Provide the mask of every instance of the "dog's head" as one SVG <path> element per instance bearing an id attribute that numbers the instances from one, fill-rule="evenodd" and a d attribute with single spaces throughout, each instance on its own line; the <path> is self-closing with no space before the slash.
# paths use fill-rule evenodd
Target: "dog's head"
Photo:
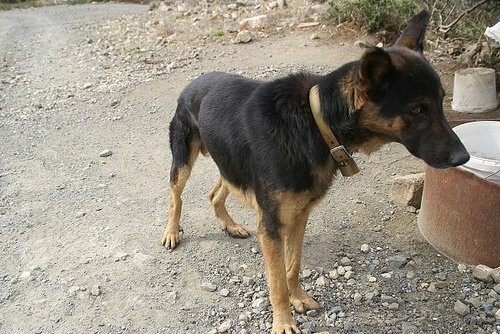
<path id="1" fill-rule="evenodd" d="M 356 92 L 357 106 L 360 125 L 381 138 L 402 143 L 413 155 L 424 160 L 428 164 L 437 168 L 444 168 L 461 165 L 468 161 L 469 155 L 462 143 L 446 121 L 443 111 L 443 103 L 444 91 L 438 75 L 423 56 L 423 43 L 426 29 L 429 19 L 429 15 L 426 11 L 422 11 L 411 19 L 402 34 L 393 46 L 387 49 L 375 48 L 368 49 L 360 60 L 357 76 Z"/>

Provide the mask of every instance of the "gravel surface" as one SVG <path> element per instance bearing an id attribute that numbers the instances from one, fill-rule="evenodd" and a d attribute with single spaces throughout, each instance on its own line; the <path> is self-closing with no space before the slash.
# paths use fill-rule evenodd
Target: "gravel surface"
<path id="1" fill-rule="evenodd" d="M 259 4 L 243 1 L 197 5 L 186 2 L 156 3 L 154 11 L 143 5 L 105 4 L 48 7 L 0 12 L 0 268 L 0 333 L 268 333 L 272 323 L 261 253 L 256 238 L 233 240 L 222 233 L 206 197 L 216 179 L 217 171 L 211 159 L 199 159 L 184 193 L 182 242 L 172 253 L 160 245 L 167 213 L 170 156 L 167 143 L 168 123 L 174 111 L 176 98 L 188 81 L 206 71 L 223 70 L 265 80 L 303 69 L 323 73 L 360 56 L 362 51 L 353 42 L 361 36 L 348 36 L 337 28 L 315 23 L 326 4 L 279 1 Z M 500 274 L 488 268 L 459 265 L 435 252 L 420 235 L 416 223 L 418 210 L 392 205 L 388 196 L 393 176 L 424 171 L 424 165 L 398 145 L 390 145 L 370 157 L 356 156 L 361 172 L 356 177 L 336 180 L 332 189 L 311 216 L 305 240 L 302 276 L 303 287 L 323 306 L 318 310 L 294 315 L 303 333 L 494 333 L 500 332 Z M 254 233 L 254 216 L 230 196 L 227 209 Z M 236 43 L 238 32 L 245 30 L 252 36 L 250 41 Z M 241 20 L 264 15 L 258 19 L 248 20 L 240 27 Z"/>

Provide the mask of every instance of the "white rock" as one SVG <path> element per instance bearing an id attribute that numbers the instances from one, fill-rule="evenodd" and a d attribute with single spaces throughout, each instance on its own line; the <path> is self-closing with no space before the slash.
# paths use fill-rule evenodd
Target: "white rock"
<path id="1" fill-rule="evenodd" d="M 364 253 L 368 253 L 370 250 L 370 246 L 367 244 L 362 244 L 360 248 L 360 250 Z"/>
<path id="2" fill-rule="evenodd" d="M 216 291 L 217 290 L 217 286 L 209 282 L 203 282 L 201 285 L 201 289 L 205 291 L 212 292 Z"/>
<path id="3" fill-rule="evenodd" d="M 232 325 L 230 321 L 224 321 L 218 328 L 218 333 L 226 333 L 230 328 L 231 330 Z"/>
<path id="4" fill-rule="evenodd" d="M 302 269 L 302 277 L 304 278 L 308 278 L 312 275 L 312 271 L 308 269 L 304 269 L 303 271 Z"/>
<path id="5" fill-rule="evenodd" d="M 496 320 L 500 320 L 500 309 L 498 309 L 495 314 L 495 318 Z"/>
<path id="6" fill-rule="evenodd" d="M 253 37 L 251 32 L 247 30 L 243 30 L 239 32 L 236 37 L 236 42 L 239 43 L 248 43 L 253 40 L 252 39 Z"/>
<path id="7" fill-rule="evenodd" d="M 348 281 L 354 274 L 352 271 L 347 271 L 344 276 Z"/>
<path id="8" fill-rule="evenodd" d="M 228 289 L 224 288 L 220 290 L 219 294 L 224 297 L 227 297 L 229 294 L 230 293 Z"/>
<path id="9" fill-rule="evenodd" d="M 329 274 L 330 279 L 336 279 L 340 276 L 337 270 L 338 269 L 333 269 L 335 270 L 329 271 L 328 276 Z"/>
<path id="10" fill-rule="evenodd" d="M 240 21 L 240 26 L 241 26 L 245 28 L 258 29 L 263 27 L 267 25 L 267 19 L 268 19 L 267 15 L 258 15 L 260 16 L 256 16 L 249 18 L 244 19 Z"/>
<path id="11" fill-rule="evenodd" d="M 111 150 L 106 149 L 106 150 L 101 151 L 99 155 L 101 157 L 108 157 L 112 155 L 113 154 Z"/>
<path id="12" fill-rule="evenodd" d="M 328 279 L 324 276 L 322 275 L 316 280 L 315 285 L 320 286 L 324 286 L 328 284 Z"/>
<path id="13" fill-rule="evenodd" d="M 493 273 L 493 269 L 485 265 L 477 265 L 473 270 L 472 274 L 474 275 L 472 276 L 484 282 L 492 282 L 493 280 L 492 276 L 490 275 Z"/>

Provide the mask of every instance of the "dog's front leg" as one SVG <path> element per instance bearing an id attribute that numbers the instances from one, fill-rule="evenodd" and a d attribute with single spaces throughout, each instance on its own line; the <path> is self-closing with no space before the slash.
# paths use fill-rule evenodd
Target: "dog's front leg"
<path id="1" fill-rule="evenodd" d="M 273 310 L 273 317 L 272 334 L 288 334 L 301 333 L 291 316 L 290 307 L 289 293 L 287 285 L 283 238 L 279 234 L 275 237 L 270 237 L 268 232 L 263 227 L 261 223 L 258 229 L 259 240 L 263 254 L 265 263 L 268 286 L 269 286 L 270 299 Z"/>
<path id="2" fill-rule="evenodd" d="M 290 296 L 290 301 L 297 312 L 302 313 L 308 310 L 320 308 L 319 304 L 302 289 L 299 280 L 299 275 L 301 264 L 303 242 L 306 224 L 309 214 L 309 210 L 306 210 L 292 219 L 291 224 L 284 227 L 286 229 L 286 233 L 284 233 L 284 242 L 286 269 L 287 283 Z"/>

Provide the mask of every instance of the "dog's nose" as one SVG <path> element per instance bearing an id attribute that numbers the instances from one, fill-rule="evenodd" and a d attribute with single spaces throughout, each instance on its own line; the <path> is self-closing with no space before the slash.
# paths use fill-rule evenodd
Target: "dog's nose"
<path id="1" fill-rule="evenodd" d="M 452 153 L 449 159 L 449 164 L 452 166 L 459 166 L 464 164 L 470 159 L 470 155 L 469 154 L 464 148 L 461 149 L 457 150 Z"/>

